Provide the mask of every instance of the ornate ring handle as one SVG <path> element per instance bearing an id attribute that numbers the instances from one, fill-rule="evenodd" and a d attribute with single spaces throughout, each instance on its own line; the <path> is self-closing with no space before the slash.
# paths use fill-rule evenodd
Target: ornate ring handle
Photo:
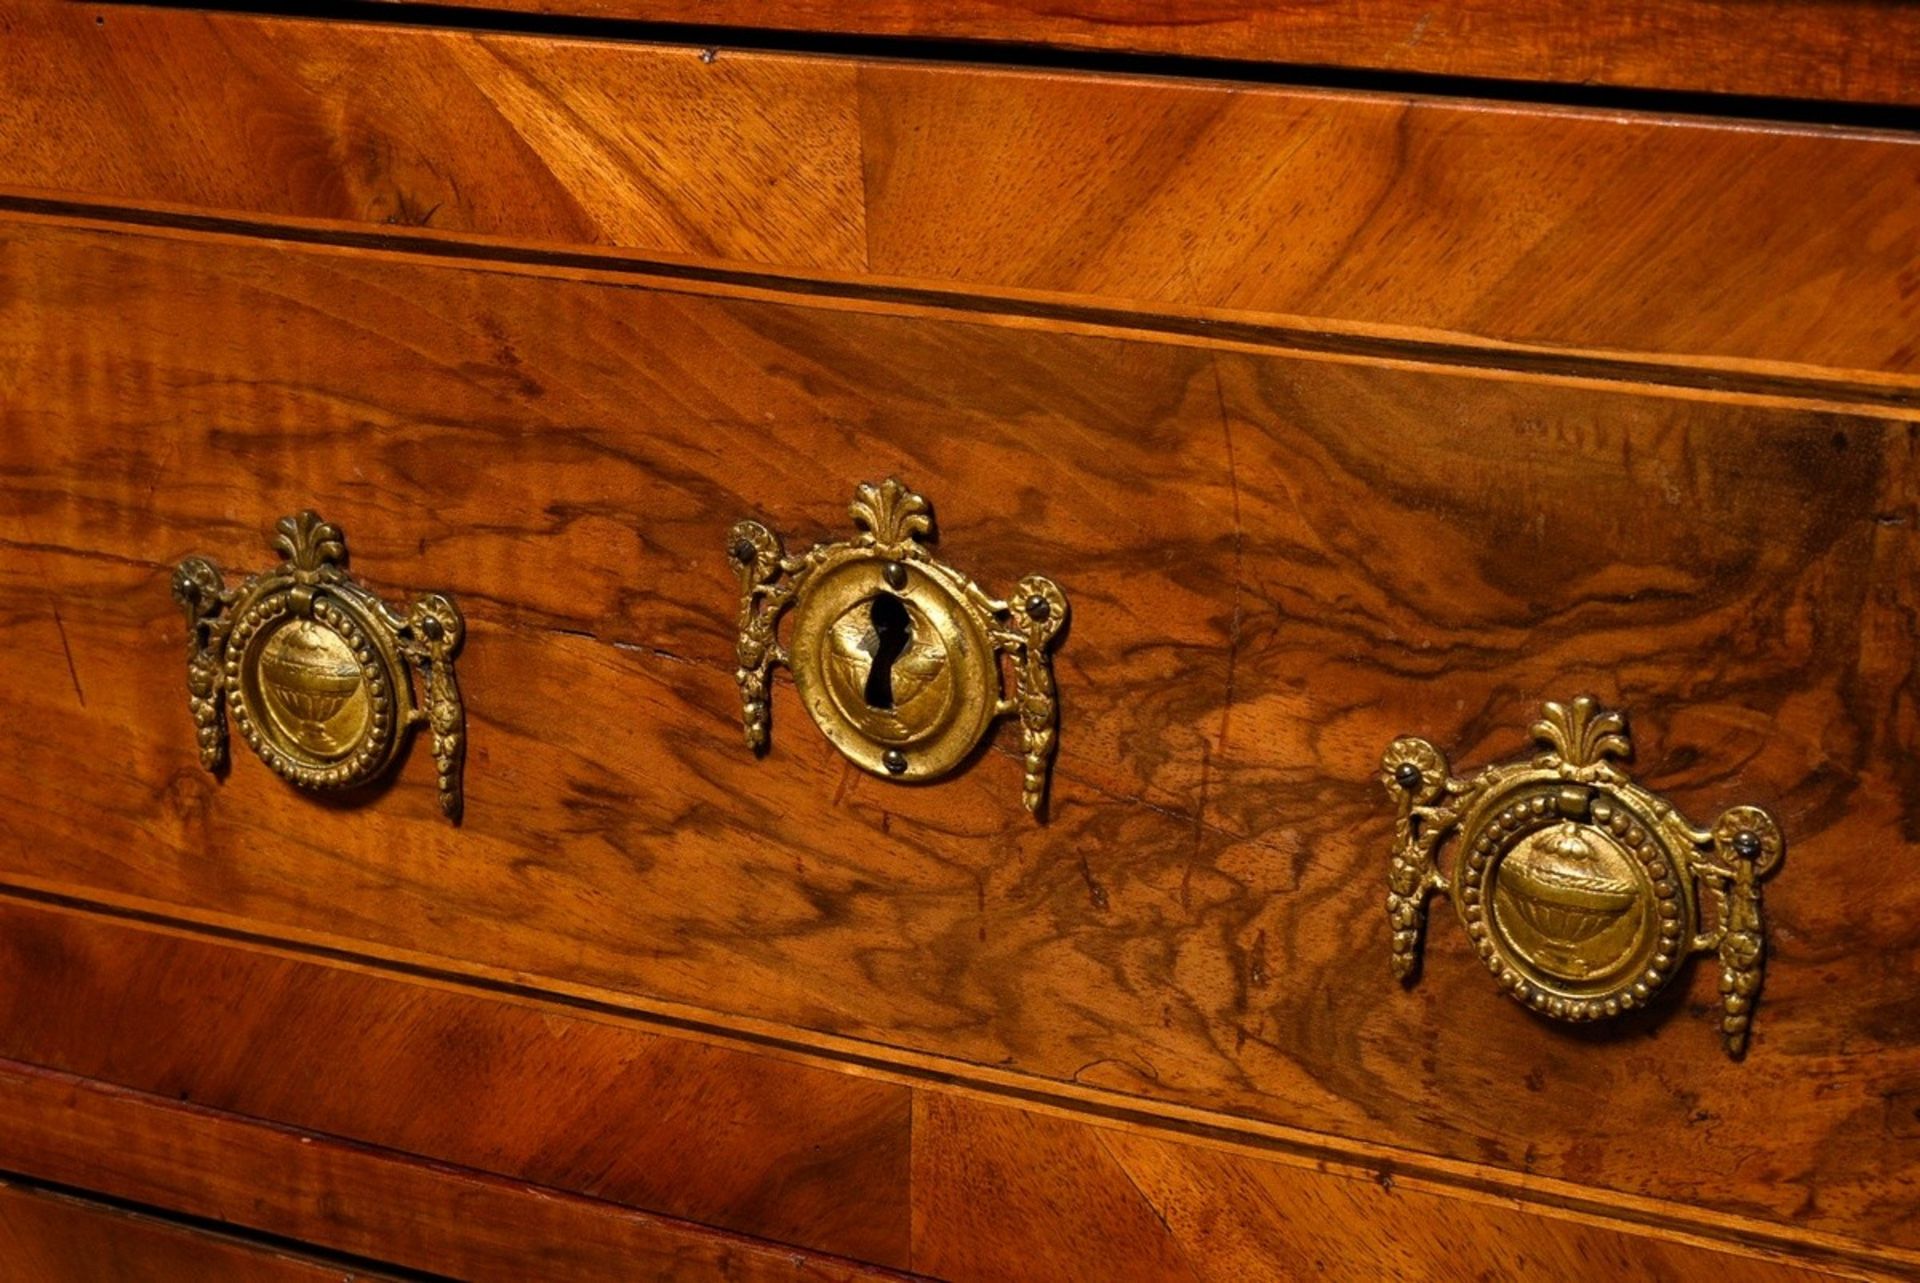
<path id="1" fill-rule="evenodd" d="M 870 772 L 894 779 L 921 780 L 945 775 L 967 757 L 1000 715 L 1019 716 L 1025 761 L 1023 805 L 1037 814 L 1046 789 L 1056 738 L 1056 701 L 1048 651 L 1066 620 L 1067 601 L 1054 581 L 1034 574 L 1020 581 L 1010 601 L 993 598 L 966 576 L 936 560 L 919 542 L 933 530 L 928 503 L 896 480 L 858 486 L 849 513 L 862 532 L 851 540 L 821 544 L 794 558 L 786 555 L 782 541 L 759 521 L 735 524 L 727 542 L 741 588 L 737 674 L 747 744 L 757 752 L 767 745 L 769 721 L 768 680 L 774 663 L 789 667 L 804 705 L 821 732 L 851 761 Z M 789 646 L 777 640 L 781 617 L 792 610 Z M 1006 692 L 1002 657 L 1012 661 L 1012 692 Z"/>
<path id="2" fill-rule="evenodd" d="M 1531 732 L 1546 751 L 1530 761 L 1489 767 L 1470 777 L 1454 778 L 1440 749 L 1416 736 L 1395 740 L 1381 761 L 1386 788 L 1399 808 L 1386 904 L 1393 931 L 1392 970 L 1409 982 L 1416 972 L 1429 892 L 1449 892 L 1481 958 L 1513 998 L 1548 1017 L 1587 1022 L 1647 1004 L 1692 953 L 1718 952 L 1722 967 L 1722 1035 L 1730 1056 L 1744 1054 L 1765 958 L 1759 882 L 1779 866 L 1785 846 L 1779 828 L 1765 812 L 1747 805 L 1727 810 L 1710 830 L 1698 829 L 1612 764 L 1632 754 L 1624 716 L 1583 696 L 1568 706 L 1549 702 Z M 1435 858 L 1442 841 L 1456 829 L 1460 834 L 1451 876 L 1441 874 Z M 1703 923 L 1702 898 L 1712 903 L 1711 924 Z"/>
<path id="3" fill-rule="evenodd" d="M 173 577 L 173 595 L 186 612 L 189 631 L 188 688 L 203 767 L 217 772 L 227 765 L 227 709 L 246 744 L 280 776 L 307 790 L 342 790 L 370 783 L 392 767 L 406 732 L 421 721 L 430 724 L 441 808 L 450 819 L 459 819 L 465 718 L 453 664 L 465 632 L 462 617 L 448 597 L 429 593 L 402 614 L 348 577 L 344 535 L 309 510 L 279 520 L 273 544 L 283 563 L 228 590 L 213 563 L 198 557 L 181 562 Z"/>

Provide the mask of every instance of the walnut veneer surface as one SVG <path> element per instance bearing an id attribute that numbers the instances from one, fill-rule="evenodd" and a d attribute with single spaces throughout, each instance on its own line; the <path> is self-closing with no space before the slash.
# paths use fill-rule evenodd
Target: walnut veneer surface
<path id="1" fill-rule="evenodd" d="M 0 7 L 0 698 L 11 728 L 0 803 L 0 1252 L 34 1277 L 1034 1279 L 1890 1277 L 1920 1273 L 1920 772 L 1915 760 L 1920 432 L 1920 146 L 1898 118 L 1772 119 L 1474 99 L 1128 70 L 995 66 L 997 41 L 1863 102 L 1899 100 L 1904 10 L 1777 3 L 1778 29 L 1704 5 L 1472 7 L 1439 20 L 1429 53 L 1382 44 L 1394 7 L 1218 9 L 1177 26 L 1133 6 L 775 6 L 776 12 L 607 2 L 489 32 L 482 13 L 363 9 L 351 20 L 11 0 Z M 1765 891 L 1769 970 L 1745 1061 L 1720 1051 L 1718 968 L 1702 958 L 1649 1010 L 1574 1030 L 1503 998 L 1448 908 L 1436 907 L 1417 987 L 1388 975 L 1386 743 L 1414 731 L 1471 765 L 1518 756 L 1540 702 L 1586 693 L 1633 715 L 1637 778 L 1696 819 L 1748 802 L 1779 818 L 1790 854 Z M 1041 569 L 1068 592 L 1059 759 L 1040 823 L 1020 809 L 1020 745 L 1006 727 L 957 775 L 911 788 L 859 773 L 818 736 L 782 675 L 768 755 L 740 744 L 729 525 L 751 516 L 805 544 L 842 534 L 852 484 L 895 474 L 935 501 L 940 555 L 992 585 Z M 171 568 L 188 553 L 258 568 L 274 518 L 310 506 L 349 532 L 357 577 L 396 598 L 444 588 L 465 611 L 466 814 L 449 826 L 420 747 L 387 787 L 347 804 L 295 792 L 244 751 L 219 779 L 197 763 Z M 802 52 L 671 43 L 686 20 L 827 33 Z M 1530 27 L 1557 22 L 1587 39 L 1548 64 Z M 981 40 L 960 51 L 867 41 L 901 34 Z"/>

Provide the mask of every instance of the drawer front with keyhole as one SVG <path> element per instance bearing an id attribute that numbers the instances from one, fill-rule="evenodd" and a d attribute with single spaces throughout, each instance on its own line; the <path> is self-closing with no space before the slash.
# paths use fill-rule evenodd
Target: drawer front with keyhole
<path id="1" fill-rule="evenodd" d="M 1742 119 L 1296 85 L 1240 69 L 941 65 L 929 49 L 711 50 L 530 15 L 512 31 L 457 30 L 446 5 L 402 21 L 0 1 L 0 706 L 0 896 L 314 966 L 353 992 L 369 974 L 686 1043 L 595 1097 L 577 1063 L 522 1055 L 537 1032 L 469 1013 L 410 1036 L 401 998 L 280 1035 L 322 1092 L 226 1097 L 224 1108 L 278 1122 L 365 1074 L 356 1145 L 393 1143 L 598 1201 L 616 1188 L 701 1223 L 963 1279 L 1026 1247 L 1022 1211 L 1064 1231 L 1055 1261 L 1161 1265 L 1188 1188 L 1255 1187 L 1209 1163 L 1251 1153 L 1344 1195 L 1263 1200 L 1350 1208 L 1391 1252 L 1466 1221 L 1408 1211 L 1443 1187 L 1481 1211 L 1525 1201 L 1752 1253 L 1818 1252 L 1823 1266 L 1920 1269 L 1920 1057 L 1917 739 L 1920 139 L 1898 121 Z M 16 1003 L 17 1055 L 199 1107 L 229 1067 L 281 1062 L 232 1028 L 285 1016 L 221 961 L 115 969 L 102 946 L 0 931 L 8 994 L 121 995 L 178 1048 Z M 836 1183 L 914 1199 L 956 1170 L 962 1194 L 865 1239 Z M 462 1074 L 516 1100 L 482 1141 L 460 1128 Z M 745 1097 L 708 1091 L 743 1045 L 772 1062 Z M 395 1096 L 409 1053 L 453 1077 Z M 1132 1233 L 1069 1220 L 1085 1208 L 1141 1211 Z"/>
<path id="2" fill-rule="evenodd" d="M 914 305 L 675 293 L 630 281 L 11 220 L 7 260 L 82 283 L 58 312 L 0 298 L 0 324 L 22 350 L 7 413 L 64 427 L 10 438 L 33 490 L 75 499 L 7 507 L 0 536 L 33 554 L 5 571 L 16 772 L 3 874 L 13 881 L 473 972 L 681 1007 L 960 1076 L 999 1074 L 1144 1110 L 1197 1109 L 1226 1129 L 1281 1126 L 1765 1217 L 1907 1241 L 1919 1222 L 1874 1174 L 1912 1143 L 1883 1128 L 1885 1096 L 1920 1065 L 1920 1042 L 1883 1017 L 1919 887 L 1886 852 L 1900 851 L 1906 724 L 1890 714 L 1913 652 L 1914 564 L 1888 514 L 1911 484 L 1907 425 L 1884 416 L 1376 365 L 931 315 Z M 1568 1030 L 1499 992 L 1465 928 L 1431 929 L 1417 985 L 1395 983 L 1385 892 L 1394 816 L 1380 789 L 1381 750 L 1416 734 L 1464 764 L 1511 760 L 1541 701 L 1589 693 L 1633 716 L 1634 780 L 1691 818 L 1752 804 L 1778 817 L 1792 852 L 1765 889 L 1766 979 L 1741 1064 L 1686 1012 L 1723 1010 L 1719 966 L 1686 967 L 1648 1008 Z M 390 601 L 436 589 L 461 605 L 467 740 L 462 825 L 445 822 L 435 773 L 403 760 L 373 805 L 333 806 L 241 761 L 222 780 L 204 772 L 180 688 L 185 631 L 166 580 L 181 557 L 258 567 L 261 517 L 309 506 L 352 535 L 355 576 Z M 987 641 L 1064 618 L 1049 644 L 1001 655 L 993 721 L 947 772 L 901 782 L 883 754 L 931 763 L 914 678 L 944 573 L 877 541 L 821 609 L 819 683 L 803 689 L 797 595 L 777 635 L 751 626 L 809 548 L 865 547 L 840 505 L 891 476 L 938 507 L 937 563 L 986 588 Z M 1708 1193 L 1672 1155 L 1692 1142 L 1685 1098 L 1712 1103 L 1715 1148 L 1765 1147 L 1767 1171 L 1726 1171 Z M 146 372 L 78 419 L 69 411 L 114 369 Z M 1016 695 L 1036 655 L 1052 681 L 1047 705 Z M 888 653 L 888 594 L 907 606 L 907 645 Z M 28 805 L 24 781 L 61 780 L 60 806 Z M 881 731 L 835 742 L 826 710 Z M 505 343 L 521 362 L 512 389 L 489 376 Z M 1819 1173 L 1821 1206 L 1801 1210 L 1794 1181 Z M 788 546 L 728 539 L 743 518 Z M 154 301 L 193 296 L 190 328 Z M 1826 1163 L 1836 1145 L 1867 1157 L 1842 1172 Z"/>

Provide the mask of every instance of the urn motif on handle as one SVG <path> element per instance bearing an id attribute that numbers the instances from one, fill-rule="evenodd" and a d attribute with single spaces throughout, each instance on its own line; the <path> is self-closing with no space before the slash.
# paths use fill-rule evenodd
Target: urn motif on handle
<path id="1" fill-rule="evenodd" d="M 345 790 L 368 784 L 392 768 L 408 731 L 422 723 L 430 729 L 442 811 L 457 821 L 462 803 L 464 712 L 453 664 L 465 630 L 454 603 L 440 593 L 423 596 L 407 612 L 396 611 L 348 576 L 343 533 L 308 510 L 281 518 L 272 543 L 283 562 L 230 590 L 212 562 L 198 557 L 181 562 L 173 577 L 173 595 L 186 612 L 189 634 L 188 691 L 203 767 L 218 772 L 228 763 L 228 713 L 243 740 L 273 771 L 302 788 L 319 791 Z"/>
<path id="2" fill-rule="evenodd" d="M 1778 866 L 1785 848 L 1779 828 L 1764 811 L 1745 805 L 1726 810 L 1712 829 L 1697 829 L 1662 799 L 1635 784 L 1618 766 L 1632 754 L 1625 716 L 1582 696 L 1568 705 L 1548 702 L 1532 731 L 1543 752 L 1529 761 L 1489 767 L 1469 777 L 1454 777 L 1441 750 L 1417 736 L 1390 744 L 1382 760 L 1383 783 L 1398 808 L 1387 898 L 1394 975 L 1410 983 L 1417 971 L 1429 895 L 1449 893 L 1482 960 L 1510 996 L 1547 1017 L 1571 1021 L 1601 1020 L 1647 1004 L 1692 953 L 1716 953 L 1721 960 L 1721 1031 L 1728 1054 L 1738 1058 L 1746 1049 L 1764 961 L 1759 882 Z M 1445 839 L 1458 833 L 1451 872 L 1442 873 L 1437 856 Z"/>

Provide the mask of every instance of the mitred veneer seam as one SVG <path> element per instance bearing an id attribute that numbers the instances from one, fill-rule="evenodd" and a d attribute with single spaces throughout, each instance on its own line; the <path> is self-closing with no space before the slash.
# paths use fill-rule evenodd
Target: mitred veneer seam
<path id="1" fill-rule="evenodd" d="M 684 1014 L 652 1008 L 639 998 L 602 997 L 489 974 L 454 960 L 387 956 L 333 943 L 280 935 L 153 908 L 97 900 L 84 895 L 0 879 L 1 897 L 335 965 L 362 968 L 399 978 L 631 1023 L 926 1087 L 963 1091 L 1025 1107 L 1265 1154 L 1371 1172 L 1377 1180 L 1414 1179 L 1445 1189 L 1522 1203 L 1604 1222 L 1751 1250 L 1776 1252 L 1829 1267 L 1908 1271 L 1920 1279 L 1920 1252 L 1812 1233 L 1726 1212 L 1699 1216 L 1682 1203 L 1596 1191 L 1530 1188 L 1513 1173 L 1282 1124 L 1260 1124 L 1185 1106 L 1154 1108 L 1155 1102 L 1094 1088 L 1067 1086 L 1012 1070 L 995 1073 L 930 1053 L 890 1056 L 885 1045 L 843 1035 L 815 1034 L 816 1042 L 728 1020 L 723 1012 Z"/>

